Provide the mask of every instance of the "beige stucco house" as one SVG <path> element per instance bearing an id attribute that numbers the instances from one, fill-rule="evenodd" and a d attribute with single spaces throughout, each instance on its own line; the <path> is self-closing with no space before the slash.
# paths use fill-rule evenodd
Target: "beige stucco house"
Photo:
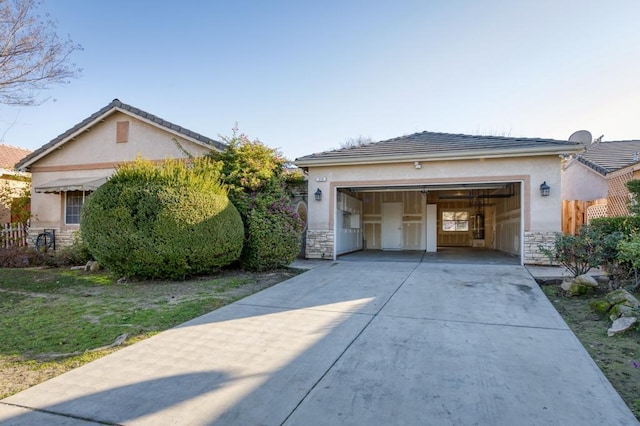
<path id="1" fill-rule="evenodd" d="M 153 160 L 163 160 L 169 158 L 186 158 L 201 155 L 211 151 L 224 149 L 224 144 L 179 126 L 115 99 L 106 106 L 29 155 L 17 164 L 18 169 L 32 173 L 31 214 L 30 236 L 35 237 L 42 231 L 55 232 L 56 246 L 66 245 L 72 242 L 74 232 L 79 229 L 80 211 L 86 196 L 106 181 L 121 163 L 131 161 L 138 157 Z"/>
<path id="2" fill-rule="evenodd" d="M 341 254 L 364 249 L 397 250 L 422 250 L 434 252 L 443 247 L 483 247 L 519 256 L 522 263 L 541 263 L 549 261 L 538 249 L 539 244 L 550 244 L 561 229 L 561 159 L 584 149 L 582 143 L 547 139 L 477 136 L 422 132 L 389 140 L 309 155 L 296 159 L 295 164 L 308 172 L 309 195 L 306 257 L 334 259 Z M 542 184 L 550 188 L 548 195 L 541 195 Z"/>
<path id="3" fill-rule="evenodd" d="M 0 191 L 2 191 L 2 197 L 0 197 L 0 225 L 11 222 L 11 206 L 9 200 L 5 200 L 5 195 L 12 197 L 17 197 L 21 195 L 29 184 L 29 174 L 16 171 L 15 165 L 32 151 L 4 144 L 0 144 Z"/>
<path id="4" fill-rule="evenodd" d="M 562 199 L 569 201 L 574 200 L 587 202 L 599 200 L 597 204 L 590 207 L 593 211 L 586 212 L 589 218 L 604 216 L 621 216 L 629 214 L 627 206 L 630 198 L 626 184 L 629 180 L 640 178 L 640 140 L 608 141 L 597 140 L 592 143 L 587 143 L 585 152 L 576 154 L 567 158 L 562 167 Z"/>

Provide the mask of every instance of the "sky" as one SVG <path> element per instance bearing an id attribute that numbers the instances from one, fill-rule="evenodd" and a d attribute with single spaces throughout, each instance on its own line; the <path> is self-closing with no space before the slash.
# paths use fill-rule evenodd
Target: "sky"
<path id="1" fill-rule="evenodd" d="M 575 131 L 585 129 L 605 140 L 640 139 L 640 1 L 634 0 L 482 0 L 353 0 L 271 0 L 151 1 L 45 0 L 38 11 L 56 20 L 58 34 L 84 47 L 70 58 L 82 71 L 80 78 L 42 92 L 45 103 L 30 107 L 0 106 L 0 143 L 35 150 L 116 99 L 211 138 L 229 137 L 236 122 L 241 133 L 279 150 L 290 160 L 309 154 L 337 148 L 349 139 L 366 138 L 377 141 L 422 131 L 526 137 L 541 137 L 565 140 Z"/>

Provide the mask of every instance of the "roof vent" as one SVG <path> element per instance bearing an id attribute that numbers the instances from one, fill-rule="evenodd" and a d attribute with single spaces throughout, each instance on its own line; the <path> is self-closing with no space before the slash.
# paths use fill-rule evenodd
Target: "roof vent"
<path id="1" fill-rule="evenodd" d="M 580 130 L 575 132 L 569 137 L 568 141 L 571 142 L 581 143 L 581 144 L 585 145 L 585 148 L 588 148 L 591 144 L 593 140 L 590 132 L 586 130 Z"/>

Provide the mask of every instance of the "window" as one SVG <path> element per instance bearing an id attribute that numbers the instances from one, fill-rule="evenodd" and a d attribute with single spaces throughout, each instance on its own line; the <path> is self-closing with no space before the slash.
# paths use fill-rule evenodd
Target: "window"
<path id="1" fill-rule="evenodd" d="M 83 205 L 86 196 L 89 195 L 89 192 L 77 191 L 66 191 L 65 214 L 65 224 L 80 224 L 80 212 Z"/>
<path id="2" fill-rule="evenodd" d="M 469 231 L 469 213 L 466 211 L 442 211 L 442 231 L 456 231 L 465 232 Z"/>

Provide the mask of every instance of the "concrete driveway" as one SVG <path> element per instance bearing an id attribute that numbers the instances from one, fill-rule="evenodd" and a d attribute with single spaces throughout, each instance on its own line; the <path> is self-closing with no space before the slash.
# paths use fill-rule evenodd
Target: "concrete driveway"
<path id="1" fill-rule="evenodd" d="M 327 262 L 292 279 L 1 401 L 0 423 L 15 425 L 86 425 L 90 424 L 181 425 L 552 425 L 630 425 L 638 422 L 554 309 L 524 267 L 516 265 L 474 265 L 409 262 Z"/>

